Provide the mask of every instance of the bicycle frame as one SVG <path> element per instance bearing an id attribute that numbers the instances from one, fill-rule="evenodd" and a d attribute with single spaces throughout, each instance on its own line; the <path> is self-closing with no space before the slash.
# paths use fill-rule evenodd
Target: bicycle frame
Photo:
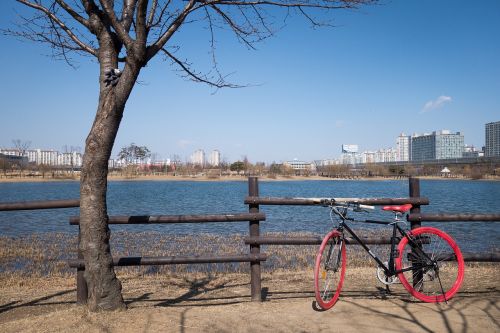
<path id="1" fill-rule="evenodd" d="M 396 250 L 397 243 L 399 242 L 396 231 L 398 231 L 402 237 L 407 237 L 408 241 L 412 248 L 431 262 L 434 262 L 420 247 L 406 231 L 398 225 L 399 220 L 397 219 L 391 222 L 386 221 L 368 220 L 356 220 L 353 218 L 346 217 L 347 208 L 344 213 L 337 212 L 341 219 L 337 229 L 342 236 L 342 239 L 345 243 L 345 237 L 344 230 L 346 230 L 363 248 L 377 263 L 384 271 L 387 277 L 397 276 L 400 273 L 417 269 L 421 269 L 427 267 L 432 267 L 433 264 L 422 265 L 420 262 L 420 267 L 413 266 L 405 269 L 399 270 L 395 269 L 394 259 L 397 255 Z M 349 221 L 365 223 L 370 223 L 386 225 L 393 225 L 391 241 L 391 245 L 388 263 L 387 265 L 367 246 L 347 224 L 346 221 Z"/>

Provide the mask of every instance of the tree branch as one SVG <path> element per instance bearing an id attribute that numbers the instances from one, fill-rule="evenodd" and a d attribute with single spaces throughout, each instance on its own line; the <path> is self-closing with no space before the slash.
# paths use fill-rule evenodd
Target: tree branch
<path id="1" fill-rule="evenodd" d="M 184 8 L 183 10 L 177 17 L 170 25 L 168 29 L 159 37 L 157 41 L 147 48 L 146 62 L 147 62 L 162 49 L 167 42 L 178 29 L 184 21 L 187 16 L 193 9 L 197 1 L 198 0 L 190 0 L 188 4 Z"/>
<path id="2" fill-rule="evenodd" d="M 99 0 L 104 11 L 104 12 L 109 19 L 113 28 L 121 42 L 125 45 L 127 49 L 132 49 L 134 41 L 133 40 L 125 29 L 125 28 L 118 20 L 115 13 L 113 6 L 114 1 L 106 0 Z"/>
<path id="3" fill-rule="evenodd" d="M 90 26 L 88 20 L 84 18 L 79 14 L 70 6 L 63 0 L 56 0 L 57 3 L 70 15 L 78 22 L 88 29 L 90 30 Z"/>
<path id="4" fill-rule="evenodd" d="M 377 0 L 320 0 L 312 1 L 308 0 L 286 1 L 275 1 L 259 0 L 255 1 L 229 0 L 198 0 L 198 2 L 207 5 L 211 5 L 215 4 L 219 5 L 238 6 L 265 6 L 263 5 L 288 8 L 301 7 L 305 7 L 323 9 L 355 9 L 361 4 L 366 4 Z"/>
<path id="5" fill-rule="evenodd" d="M 177 64 L 178 64 L 191 80 L 207 84 L 213 87 L 220 88 L 241 88 L 242 86 L 232 84 L 225 81 L 223 76 L 219 76 L 218 80 L 213 80 L 204 75 L 195 72 L 189 68 L 189 64 L 178 59 L 166 49 L 162 48 L 161 51 L 171 59 Z"/>
<path id="6" fill-rule="evenodd" d="M 148 17 L 147 24 L 147 28 L 151 27 L 152 23 L 153 22 L 157 7 L 158 4 L 158 0 L 153 0 L 150 12 Z"/>
<path id="7" fill-rule="evenodd" d="M 129 33 L 130 31 L 133 20 L 135 10 L 137 2 L 137 0 L 123 0 L 123 5 L 121 21 L 126 32 Z"/>
<path id="8" fill-rule="evenodd" d="M 27 0 L 16 0 L 16 1 L 41 12 L 52 22 L 53 22 L 66 33 L 71 40 L 79 46 L 81 50 L 86 52 L 92 55 L 97 57 L 97 52 L 95 49 L 81 41 L 71 30 L 67 25 L 52 12 L 47 8 L 39 4 L 33 3 Z"/>
<path id="9" fill-rule="evenodd" d="M 136 17 L 136 38 L 139 43 L 145 46 L 147 41 L 147 25 L 146 20 L 147 12 L 148 0 L 139 0 Z"/>

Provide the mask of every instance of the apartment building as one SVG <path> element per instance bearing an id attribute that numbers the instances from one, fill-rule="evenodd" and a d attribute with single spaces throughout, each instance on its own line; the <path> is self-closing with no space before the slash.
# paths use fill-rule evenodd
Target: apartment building
<path id="1" fill-rule="evenodd" d="M 440 159 L 445 159 L 462 158 L 464 147 L 464 137 L 460 132 L 452 133 L 448 130 L 443 130 L 439 131 L 435 131 L 430 134 L 414 134 L 411 139 L 411 161 L 420 161 Z"/>
<path id="2" fill-rule="evenodd" d="M 500 121 L 496 121 L 498 122 L 493 122 L 485 124 L 485 156 L 487 157 L 500 156 Z"/>

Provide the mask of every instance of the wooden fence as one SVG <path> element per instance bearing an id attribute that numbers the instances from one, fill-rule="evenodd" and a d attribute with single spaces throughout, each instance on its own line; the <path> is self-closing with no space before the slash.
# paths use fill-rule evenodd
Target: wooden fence
<path id="1" fill-rule="evenodd" d="M 320 245 L 323 237 L 315 236 L 306 237 L 274 236 L 260 235 L 260 222 L 266 220 L 266 216 L 260 210 L 260 206 L 269 205 L 316 206 L 323 205 L 315 198 L 291 198 L 259 197 L 259 185 L 257 177 L 249 177 L 248 184 L 248 195 L 243 202 L 249 206 L 249 212 L 236 214 L 181 215 L 139 216 L 110 216 L 108 224 L 161 224 L 184 223 L 228 223 L 249 222 L 249 235 L 243 240 L 249 247 L 249 252 L 237 255 L 215 256 L 181 256 L 159 257 L 119 257 L 113 258 L 113 265 L 119 266 L 189 264 L 235 262 L 250 262 L 251 294 L 252 301 L 261 301 L 261 262 L 267 260 L 267 255 L 259 250 L 262 245 Z M 414 205 L 406 219 L 411 222 L 412 229 L 420 226 L 422 222 L 486 221 L 495 222 L 500 221 L 500 214 L 426 214 L 421 212 L 421 207 L 429 204 L 428 198 L 420 197 L 420 183 L 418 178 L 409 178 L 409 198 L 357 198 L 354 202 L 367 205 L 395 205 L 409 203 Z M 79 200 L 54 200 L 43 201 L 0 203 L 0 211 L 47 209 L 79 207 Z M 78 252 L 78 258 L 68 260 L 70 267 L 77 269 L 77 303 L 87 303 L 87 287 L 84 277 L 85 264 L 82 253 Z M 464 253 L 464 261 L 500 262 L 500 253 Z M 390 244 L 390 237 L 372 237 L 361 239 L 367 244 Z M 71 225 L 79 225 L 79 217 L 73 217 L 69 219 Z M 356 244 L 355 240 L 349 238 L 347 244 Z"/>
<path id="2" fill-rule="evenodd" d="M 429 199 L 425 197 L 420 197 L 420 180 L 417 178 L 409 178 L 409 197 L 403 198 L 344 198 L 349 201 L 366 205 L 397 205 L 411 203 L 413 206 L 406 218 L 411 224 L 412 229 L 420 227 L 422 222 L 471 222 L 475 221 L 492 222 L 500 222 L 500 214 L 462 214 L 450 213 L 428 214 L 421 213 L 421 206 L 426 206 L 430 204 Z M 260 205 L 282 205 L 305 206 L 324 206 L 318 198 L 293 198 L 271 197 L 262 197 L 249 195 L 245 200 L 245 204 L 253 205 L 255 212 L 259 211 Z M 260 237 L 245 237 L 245 244 L 272 245 L 320 245 L 322 241 L 322 237 L 290 237 L 286 236 L 280 237 L 273 237 L 264 236 Z M 475 262 L 500 262 L 500 252 L 494 252 L 492 253 L 463 253 L 464 261 Z M 382 245 L 391 243 L 391 237 L 383 237 L 375 238 L 361 238 L 367 244 L 377 244 Z M 356 241 L 348 238 L 346 243 L 356 245 Z"/>

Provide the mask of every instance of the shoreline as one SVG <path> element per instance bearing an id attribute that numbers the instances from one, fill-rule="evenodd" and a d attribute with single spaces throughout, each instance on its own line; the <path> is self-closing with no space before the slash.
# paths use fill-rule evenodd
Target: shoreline
<path id="1" fill-rule="evenodd" d="M 116 181 L 188 181 L 211 182 L 239 182 L 248 180 L 248 176 L 223 176 L 219 177 L 205 176 L 183 176 L 161 175 L 142 175 L 131 177 L 110 175 L 107 180 L 111 182 Z M 355 177 L 333 178 L 318 176 L 277 176 L 272 178 L 268 177 L 259 177 L 259 181 L 264 182 L 276 182 L 299 181 L 343 181 L 347 180 L 362 181 L 379 181 L 402 180 L 409 179 L 406 177 L 401 178 L 393 177 L 384 177 L 380 176 L 370 177 Z M 25 176 L 23 177 L 14 177 L 10 178 L 0 177 L 0 183 L 21 183 L 64 182 L 79 182 L 80 178 L 38 178 Z M 441 180 L 464 181 L 500 181 L 500 177 L 483 178 L 479 179 L 445 177 L 437 176 L 418 176 L 417 178 L 424 180 Z"/>

